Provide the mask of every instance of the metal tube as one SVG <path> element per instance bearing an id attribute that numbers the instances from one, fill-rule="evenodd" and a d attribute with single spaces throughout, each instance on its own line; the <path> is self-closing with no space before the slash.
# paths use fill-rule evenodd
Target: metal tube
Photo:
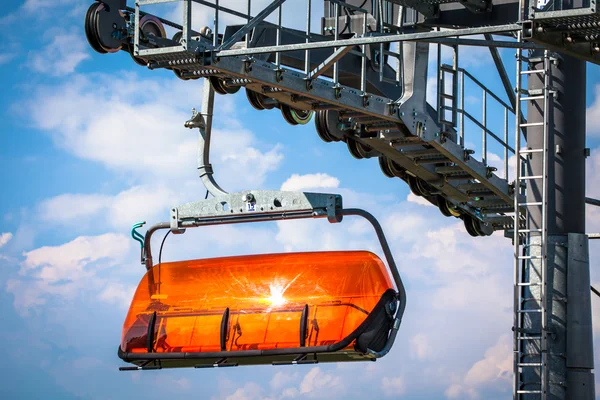
<path id="1" fill-rule="evenodd" d="M 464 131 L 465 133 L 464 124 L 464 96 L 465 92 L 464 85 L 464 71 L 460 71 L 460 111 L 461 109 L 460 118 L 460 122 L 459 135 L 460 145 L 463 149 L 465 144 L 464 137 Z"/>
<path id="2" fill-rule="evenodd" d="M 200 130 L 198 142 L 198 168 L 200 177 L 207 190 L 214 196 L 223 195 L 228 194 L 216 182 L 213 176 L 213 170 L 210 161 L 210 145 L 214 104 L 214 89 L 208 81 L 204 81 L 204 85 L 203 100 L 201 113 L 205 123 L 205 128 Z"/>
<path id="3" fill-rule="evenodd" d="M 248 13 L 247 19 L 247 23 L 249 23 L 251 19 L 251 0 L 248 0 L 247 3 L 247 15 Z M 245 41 L 246 45 L 246 48 L 248 48 L 249 44 L 249 39 L 250 35 L 248 34 L 247 33 Z"/>
<path id="4" fill-rule="evenodd" d="M 445 112 L 443 108 L 445 101 L 442 95 L 445 89 L 443 79 L 444 81 L 444 73 L 441 68 L 441 56 L 442 58 L 441 44 L 437 44 L 437 61 L 436 59 L 437 69 L 436 73 L 437 79 L 437 101 L 438 119 L 438 123 L 441 123 L 445 116 Z M 437 28 L 438 32 L 441 29 Z"/>
<path id="5" fill-rule="evenodd" d="M 277 31 L 276 42 L 276 46 L 280 46 L 281 42 L 282 19 L 282 5 L 280 4 L 278 8 L 278 18 Z M 276 52 L 276 57 L 275 62 L 276 66 L 276 70 L 280 70 L 281 64 L 281 52 L 277 51 Z"/>
<path id="6" fill-rule="evenodd" d="M 508 125 L 509 113 L 507 108 L 504 108 L 504 145 L 505 143 L 504 150 L 504 179 L 508 180 Z"/>
<path id="7" fill-rule="evenodd" d="M 520 308 L 520 304 L 519 300 L 522 289 L 519 285 L 520 281 L 520 264 L 519 260 L 520 254 L 520 220 L 519 199 L 521 190 L 520 186 L 521 166 L 521 161 L 519 153 L 521 143 L 519 122 L 517 120 L 515 131 L 515 148 L 517 156 L 515 158 L 515 190 L 513 206 L 515 211 L 514 219 L 513 238 L 513 255 L 516 264 L 513 273 L 513 354 L 513 398 L 517 398 L 517 392 L 520 388 L 519 385 L 520 377 L 518 372 L 519 366 L 521 349 L 519 337 L 518 327 L 521 326 L 520 321 L 522 317 L 518 312 Z M 521 51 L 517 49 L 516 56 L 516 80 L 517 98 L 515 106 L 515 111 L 518 116 L 521 108 L 520 97 L 520 93 L 522 82 L 521 69 L 522 71 Z M 522 42 L 522 33 L 518 31 L 517 42 Z"/>
<path id="8" fill-rule="evenodd" d="M 183 38 L 183 47 L 186 51 L 191 41 L 192 14 L 192 7 L 191 0 L 185 0 L 183 6 L 183 28 L 182 32 Z"/>
<path id="9" fill-rule="evenodd" d="M 384 76 L 384 59 L 385 61 L 384 52 L 384 44 L 380 42 L 379 49 L 380 47 L 379 58 L 379 79 L 382 83 Z M 384 28 L 383 17 L 383 0 L 378 0 L 378 11 L 379 31 L 383 36 L 384 31 L 383 26 Z"/>
<path id="10" fill-rule="evenodd" d="M 363 54 L 361 60 L 361 78 L 360 89 L 364 95 L 366 93 L 366 65 L 367 59 L 366 48 L 366 44 L 363 44 L 361 48 Z M 367 36 L 366 35 L 367 29 L 367 15 L 366 11 L 363 15 L 363 35 Z"/>
<path id="11" fill-rule="evenodd" d="M 482 131 L 482 163 L 487 166 L 487 90 L 484 89 L 483 94 L 483 112 L 482 123 L 484 127 Z"/>
<path id="12" fill-rule="evenodd" d="M 336 3 L 335 6 L 335 11 L 334 13 L 335 17 L 335 21 L 334 28 L 335 26 L 334 39 L 334 43 L 337 43 L 339 39 L 339 19 L 340 5 Z M 333 66 L 333 81 L 335 85 L 339 85 L 339 69 L 337 61 Z M 334 52 L 338 50 L 338 47 L 334 47 Z"/>
<path id="13" fill-rule="evenodd" d="M 400 304 L 397 316 L 401 319 L 406 306 L 406 291 L 395 262 L 390 248 L 381 226 L 375 217 L 371 214 L 364 210 L 360 209 L 349 208 L 349 209 L 342 209 L 342 215 L 347 216 L 351 215 L 360 216 L 368 220 L 374 228 L 380 243 L 389 268 L 397 288 L 399 295 L 399 300 Z"/>
<path id="14" fill-rule="evenodd" d="M 312 0 L 307 0 L 307 15 L 306 32 L 306 36 L 305 43 L 309 43 L 310 42 L 311 34 L 311 16 Z M 305 50 L 305 74 L 308 75 L 310 71 L 310 50 L 306 49 L 308 50 Z"/>
<path id="15" fill-rule="evenodd" d="M 219 45 L 218 39 L 219 19 L 219 0 L 215 0 L 215 6 L 214 21 L 213 42 L 213 46 L 216 47 Z"/>

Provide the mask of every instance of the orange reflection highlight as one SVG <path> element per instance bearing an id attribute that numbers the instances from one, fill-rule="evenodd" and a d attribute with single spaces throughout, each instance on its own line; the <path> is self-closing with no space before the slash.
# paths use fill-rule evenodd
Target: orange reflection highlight
<path id="1" fill-rule="evenodd" d="M 124 352 L 147 353 L 148 325 L 155 311 L 154 336 L 151 344 L 153 352 L 210 352 L 221 351 L 221 323 L 225 308 L 230 309 L 226 346 L 227 351 L 295 348 L 300 346 L 300 322 L 304 306 L 308 304 L 308 328 L 306 334 L 306 346 L 327 345 L 338 342 L 354 331 L 365 319 L 387 289 L 393 288 L 385 266 L 375 254 L 363 251 L 290 253 L 230 257 L 163 263 L 152 268 L 142 279 L 135 294 L 124 324 L 121 347 Z"/>

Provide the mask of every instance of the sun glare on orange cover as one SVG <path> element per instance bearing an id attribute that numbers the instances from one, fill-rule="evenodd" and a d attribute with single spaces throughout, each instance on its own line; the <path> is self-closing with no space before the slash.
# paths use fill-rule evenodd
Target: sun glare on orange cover
<path id="1" fill-rule="evenodd" d="M 340 341 L 354 331 L 364 320 L 386 290 L 393 287 L 385 266 L 376 255 L 365 251 L 293 253 L 244 256 L 163 263 L 149 270 L 139 284 L 124 324 L 121 348 L 124 352 L 147 352 L 148 325 L 154 312 L 157 314 L 154 325 L 155 336 L 151 342 L 152 352 L 210 352 L 221 351 L 221 321 L 226 307 L 230 310 L 226 347 L 226 351 L 256 350 L 299 347 L 301 314 L 304 308 L 308 304 L 307 346 L 327 345 Z"/>

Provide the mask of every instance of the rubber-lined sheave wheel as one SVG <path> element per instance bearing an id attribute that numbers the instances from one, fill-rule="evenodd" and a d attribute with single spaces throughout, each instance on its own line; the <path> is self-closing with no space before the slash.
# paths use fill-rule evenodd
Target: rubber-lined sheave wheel
<path id="1" fill-rule="evenodd" d="M 389 169 L 393 175 L 400 178 L 404 180 L 406 180 L 406 170 L 399 165 L 394 161 L 390 159 L 387 159 Z"/>
<path id="2" fill-rule="evenodd" d="M 216 93 L 223 95 L 229 94 L 233 94 L 237 93 L 240 89 L 240 86 L 231 86 L 231 87 L 226 85 L 224 80 L 215 76 L 211 76 L 210 75 L 209 80 L 214 89 Z"/>
<path id="3" fill-rule="evenodd" d="M 248 100 L 252 107 L 258 110 L 269 110 L 275 108 L 275 103 L 271 102 L 266 102 L 269 98 L 263 94 L 246 88 L 246 95 Z"/>
<path id="4" fill-rule="evenodd" d="M 453 215 L 452 214 L 449 209 L 446 199 L 442 196 L 437 194 L 436 198 L 437 204 L 440 211 L 445 217 L 450 217 Z"/>
<path id="5" fill-rule="evenodd" d="M 425 197 L 431 196 L 431 192 L 432 190 L 431 186 L 421 179 L 407 174 L 407 181 L 411 190 L 415 195 Z"/>
<path id="6" fill-rule="evenodd" d="M 329 132 L 327 128 L 325 110 L 320 110 L 316 112 L 315 122 L 315 126 L 318 136 L 325 142 L 329 143 L 334 141 Z"/>
<path id="7" fill-rule="evenodd" d="M 391 170 L 388 163 L 388 159 L 384 156 L 380 156 L 378 159 L 380 168 L 384 175 L 388 177 L 389 178 L 394 178 L 395 176 Z"/>
<path id="8" fill-rule="evenodd" d="M 469 234 L 470 235 L 474 237 L 476 237 L 480 236 L 478 232 L 475 230 L 473 222 L 473 218 L 469 215 L 465 215 L 463 218 L 463 223 L 464 221 L 465 228 Z"/>
<path id="9" fill-rule="evenodd" d="M 303 125 L 307 124 L 311 119 L 314 112 L 307 110 L 299 110 L 282 103 L 280 106 L 281 112 L 285 120 L 291 125 Z"/>
<path id="10" fill-rule="evenodd" d="M 141 18 L 138 29 L 140 29 L 144 36 L 151 36 L 163 38 L 167 38 L 165 29 L 161 21 L 157 17 L 150 15 L 146 15 Z M 135 56 L 133 52 L 133 46 L 130 46 L 129 51 L 132 58 L 138 65 L 143 66 L 147 66 L 147 62 L 140 58 Z"/>
<path id="11" fill-rule="evenodd" d="M 85 32 L 87 40 L 91 47 L 97 52 L 101 54 L 109 53 L 103 49 L 100 43 L 98 33 L 96 28 L 97 26 L 96 22 L 98 13 L 98 8 L 104 4 L 96 2 L 88 8 L 85 19 Z"/>
<path id="12" fill-rule="evenodd" d="M 363 159 L 369 157 L 369 153 L 373 150 L 368 146 L 352 138 L 347 138 L 347 145 L 348 149 L 352 156 L 358 159 Z"/>

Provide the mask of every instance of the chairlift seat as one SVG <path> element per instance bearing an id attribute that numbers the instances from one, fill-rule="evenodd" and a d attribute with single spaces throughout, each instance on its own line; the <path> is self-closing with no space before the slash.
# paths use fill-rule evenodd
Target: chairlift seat
<path id="1" fill-rule="evenodd" d="M 375 254 L 365 251 L 334 251 L 328 252 L 291 253 L 241 256 L 159 263 L 148 270 L 139 284 L 123 326 L 119 357 L 125 361 L 150 368 L 230 366 L 248 364 L 294 364 L 324 362 L 374 360 L 373 351 L 380 351 L 386 344 L 393 325 L 398 298 L 386 266 Z"/>

